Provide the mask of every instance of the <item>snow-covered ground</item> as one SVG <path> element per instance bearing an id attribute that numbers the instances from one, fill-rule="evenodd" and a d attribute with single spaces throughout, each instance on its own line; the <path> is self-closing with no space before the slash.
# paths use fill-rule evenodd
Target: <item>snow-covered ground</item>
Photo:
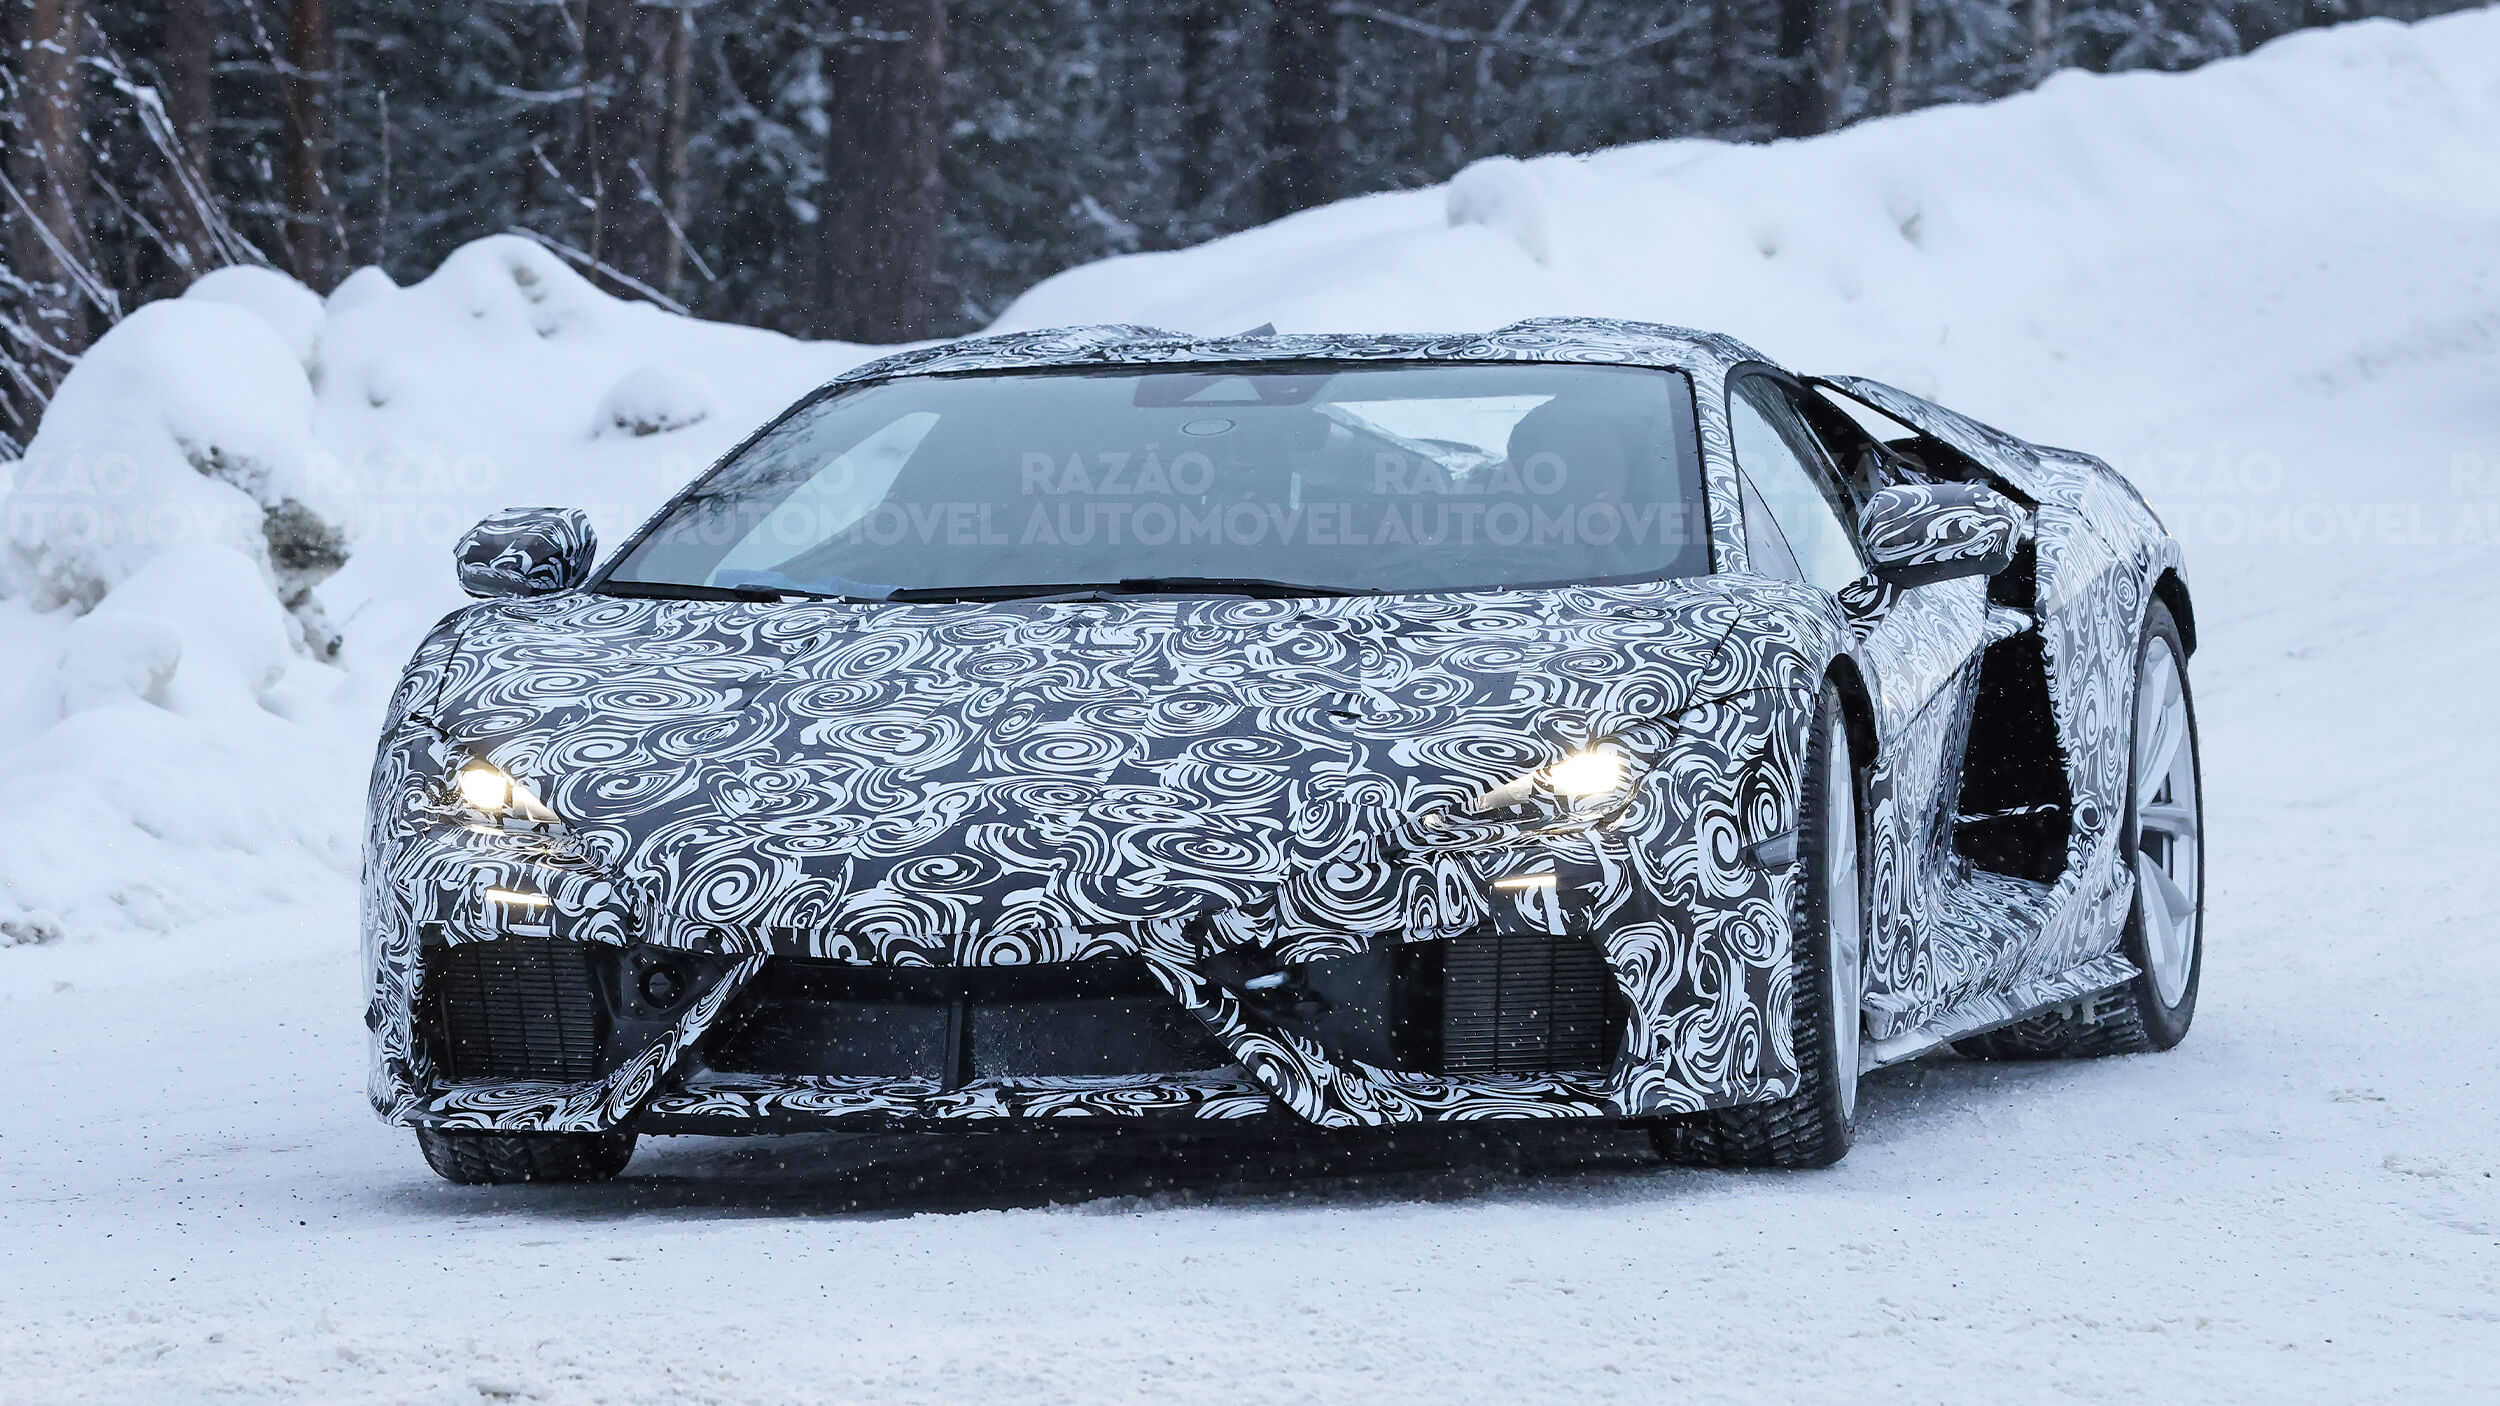
<path id="1" fill-rule="evenodd" d="M 1774 1177 L 1660 1170 L 1635 1136 L 1575 1129 L 1270 1140 L 1163 1128 L 935 1139 L 652 1140 L 614 1187 L 469 1191 L 441 1183 L 363 1107 L 350 887 L 357 793 L 383 690 L 419 630 L 455 602 L 446 547 L 478 513 L 516 501 L 582 504 L 608 539 L 793 393 L 865 355 L 608 303 L 530 245 L 489 240 L 404 291 L 362 274 L 321 306 L 273 280 L 237 276 L 114 334 L 15 475 L 0 651 L 0 1401 L 1545 1400 L 2500 1401 L 2500 882 L 2494 878 L 2500 623 L 2500 12 L 2306 35 L 2187 77 L 2058 78 L 2037 94 L 1760 150 L 1677 143 L 1471 170 L 1449 188 L 1356 200 L 1196 250 L 1079 269 L 1034 291 L 1004 325 L 1131 319 L 1196 330 L 1480 327 L 1539 312 L 1604 312 L 1729 329 L 1798 367 L 1875 373 L 2037 438 L 2095 449 L 2131 469 L 2190 548 L 2210 813 L 2210 949 L 2196 1033 L 2168 1055 L 2037 1068 L 1934 1061 L 1874 1077 L 1859 1149 L 1835 1171 Z M 306 654 L 315 612 L 283 610 L 258 515 L 287 498 L 348 529 L 351 560 L 311 602 L 346 642 L 334 666 Z M 105 516 L 172 498 L 184 515 L 109 541 L 19 531 L 78 504 Z"/>

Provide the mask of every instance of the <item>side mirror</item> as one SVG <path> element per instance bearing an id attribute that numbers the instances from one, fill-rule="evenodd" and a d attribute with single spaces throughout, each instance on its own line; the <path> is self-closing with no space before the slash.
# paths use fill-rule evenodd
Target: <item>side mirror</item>
<path id="1" fill-rule="evenodd" d="M 1975 484 L 1944 483 L 1884 487 L 1869 497 L 1860 515 L 1860 536 L 1872 563 L 1872 575 L 1887 584 L 1903 588 L 1974 576 L 1992 576 L 2010 566 L 2026 525 L 2025 515 L 2015 504 L 1987 487 Z"/>
<path id="2" fill-rule="evenodd" d="M 587 515 L 577 508 L 508 508 L 484 518 L 463 537 L 454 552 L 459 582 L 465 593 L 478 598 L 539 596 L 577 588 L 587 579 L 596 555 L 596 537 Z"/>

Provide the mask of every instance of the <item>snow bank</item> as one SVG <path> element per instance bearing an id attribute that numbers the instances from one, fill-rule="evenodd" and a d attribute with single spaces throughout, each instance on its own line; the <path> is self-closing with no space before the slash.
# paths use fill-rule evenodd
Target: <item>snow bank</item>
<path id="1" fill-rule="evenodd" d="M 2209 611 L 2283 582 L 2267 539 L 2229 528 L 2225 509 L 2319 512 L 2329 528 L 2387 504 L 2353 501 L 2352 476 L 2379 473 L 2382 499 L 2437 497 L 2409 467 L 2318 456 L 2289 430 L 2234 444 L 2203 437 L 2216 407 L 2266 407 L 2257 424 L 2401 367 L 2500 347 L 2500 13 L 2481 11 L 2406 28 L 2380 21 L 2301 35 L 2190 75 L 2065 76 L 2001 104 L 1915 113 L 1809 141 L 1745 148 L 1692 140 L 1469 167 L 1446 187 L 1354 199 L 1187 251 L 1117 258 L 1045 281 L 1007 312 L 999 328 L 1119 320 L 1193 329 L 1473 329 L 1537 314 L 1602 313 L 1727 329 L 1802 368 L 1860 371 L 1938 396 L 2020 432 L 2108 452 L 2133 470 L 2189 541 Z M 117 327 L 72 375 L 9 486 L 0 570 L 0 769 L 31 803 L 0 811 L 0 941 L 155 930 L 344 880 L 353 863 L 356 800 L 383 696 L 413 643 L 459 596 L 447 553 L 470 522 L 514 502 L 578 505 L 610 543 L 758 422 L 871 350 L 689 320 L 605 296 L 538 244 L 501 236 L 465 247 L 409 288 L 365 269 L 323 302 L 264 269 L 222 272 Z M 2455 440 L 2500 483 L 2500 424 L 2484 422 Z M 2435 501 L 2423 560 L 2466 550 Z"/>
<path id="2" fill-rule="evenodd" d="M 1446 222 L 1454 229 L 1478 225 L 1507 236 L 1538 265 L 1551 265 L 1554 245 L 1548 231 L 1546 202 L 1534 168 L 1514 157 L 1499 156 L 1480 160 L 1463 169 L 1446 187 Z"/>
<path id="3" fill-rule="evenodd" d="M 1808 140 L 1751 147 L 1682 139 L 1570 156 L 1477 162 L 1446 187 L 1356 199 L 1185 251 L 1113 258 L 1047 279 L 1006 310 L 1000 329 L 1116 319 L 1215 335 L 1270 321 L 1284 331 L 1377 328 L 1480 330 L 1536 314 L 1613 315 L 1729 331 L 1793 366 L 1870 373 L 2052 439 L 2110 425 L 2107 400 L 2162 393 L 2184 376 L 2209 386 L 2266 386 L 2286 374 L 2331 374 L 2363 348 L 2411 339 L 2418 280 L 2477 269 L 2462 247 L 2489 243 L 2500 204 L 2500 18 L 2473 12 L 2408 28 L 2383 20 L 2303 33 L 2187 75 L 2062 73 L 2038 90 L 1986 106 L 1927 110 Z M 2076 368 L 2090 367 L 2090 397 L 2073 395 Z"/>
<path id="4" fill-rule="evenodd" d="M 352 779 L 359 748 L 326 711 L 308 728 L 283 716 L 296 694 L 334 692 L 339 671 L 304 657 L 296 624 L 271 592 L 258 562 L 231 547 L 197 542 L 160 552 L 61 631 L 50 657 L 40 656 L 0 728 L 0 769 L 9 777 L 12 804 L 0 813 L 0 945 L 125 931 L 161 932 L 205 914 L 245 910 L 328 888 L 354 863 L 357 832 Z"/>
<path id="5" fill-rule="evenodd" d="M 164 550 L 210 543 L 242 553 L 290 600 L 299 597 L 344 560 L 344 494 L 312 429 L 314 398 L 299 352 L 257 311 L 213 299 L 184 298 L 144 306 L 100 340 L 66 378 L 15 473 L 5 505 L 8 563 L 36 606 L 88 608 Z"/>
<path id="6" fill-rule="evenodd" d="M 188 300 L 222 303 L 242 308 L 261 318 L 279 335 L 309 376 L 317 376 L 320 333 L 326 319 L 325 300 L 288 276 L 272 269 L 252 266 L 234 266 L 211 271 L 194 281 L 181 295 Z"/>
<path id="7" fill-rule="evenodd" d="M 462 248 L 427 279 L 403 290 L 377 269 L 358 271 L 326 301 L 269 269 L 227 269 L 200 279 L 182 298 L 146 306 L 102 339 L 67 379 L 24 459 L 0 477 L 0 772 L 25 802 L 0 811 L 0 944 L 153 932 L 338 885 L 355 864 L 359 793 L 383 694 L 422 629 L 461 601 L 448 559 L 457 536 L 483 514 L 517 501 L 579 503 L 612 541 L 763 417 L 868 352 L 690 320 L 606 296 L 537 244 L 505 236 Z"/>

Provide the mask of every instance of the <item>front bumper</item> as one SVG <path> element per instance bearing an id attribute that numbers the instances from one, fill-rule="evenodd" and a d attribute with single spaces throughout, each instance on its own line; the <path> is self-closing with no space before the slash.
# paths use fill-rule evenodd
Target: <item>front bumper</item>
<path id="1" fill-rule="evenodd" d="M 1561 874 L 1589 866 L 1546 857 L 1555 886 L 1485 891 L 1495 899 L 1465 932 L 1276 943 L 1242 939 L 1273 917 L 1238 913 L 1127 932 L 1089 934 L 1033 963 L 903 967 L 815 955 L 825 945 L 802 935 L 674 934 L 656 943 L 615 915 L 451 897 L 447 912 L 417 922 L 410 961 L 383 964 L 374 1012 L 376 1105 L 396 1123 L 510 1130 L 579 1131 L 625 1126 L 654 1131 L 727 1133 L 971 1118 L 1107 1115 L 1233 1118 L 1287 1111 L 1324 1125 L 1490 1116 L 1605 1116 L 1623 1112 L 1621 1060 L 1631 1016 L 1621 980 L 1583 923 L 1572 922 Z M 495 866 L 496 891 L 535 893 L 557 875 Z"/>
<path id="2" fill-rule="evenodd" d="M 1352 861 L 1327 875 L 1326 903 L 1283 889 L 1258 902 L 1134 925 L 950 944 L 943 939 L 691 926 L 577 854 L 456 826 L 377 829 L 365 876 L 372 1102 L 394 1123 L 512 1131 L 589 1131 L 620 1127 L 718 1133 L 1004 1117 L 1240 1117 L 1281 1112 L 1324 1127 L 1498 1117 L 1641 1117 L 1776 1098 L 1794 1090 L 1788 978 L 1791 871 L 1749 861 L 1750 846 L 1794 819 L 1764 799 L 1765 749 L 1781 746 L 1790 699 L 1765 691 L 1694 709 L 1694 734 L 1710 741 L 1689 766 L 1672 757 L 1619 824 L 1528 843 Z M 985 1064 L 972 1037 L 936 1037 L 948 1055 L 808 1066 L 724 1057 L 756 1018 L 753 1003 L 799 963 L 863 977 L 915 971 L 938 983 L 902 1005 L 970 1003 L 964 1018 L 980 1029 L 977 992 L 952 993 L 943 980 L 1013 967 L 1038 972 L 1101 960 L 1129 963 L 1167 1015 L 1185 1017 L 1203 1038 L 1188 1059 L 1044 1065 Z M 564 1063 L 474 1066 L 446 1044 L 440 966 L 463 952 L 516 951 L 525 943 L 576 956 L 574 980 L 601 999 Z M 1408 997 L 1454 971 L 1494 991 L 1415 1016 Z M 1470 1019 L 1492 1057 L 1446 1058 L 1452 1031 Z M 1389 919 L 1360 934 L 1309 915 L 1357 909 Z M 654 963 L 673 970 L 666 1001 L 637 984 Z M 543 904 L 497 902 L 495 889 L 539 896 Z M 1414 1032 L 1437 1019 L 1440 1049 Z M 1505 883 L 1549 873 L 1550 886 Z"/>

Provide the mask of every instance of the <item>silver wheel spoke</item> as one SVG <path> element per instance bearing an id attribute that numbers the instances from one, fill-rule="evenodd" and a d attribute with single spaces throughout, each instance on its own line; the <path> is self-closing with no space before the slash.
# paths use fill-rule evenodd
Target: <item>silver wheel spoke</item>
<path id="1" fill-rule="evenodd" d="M 1862 1021 L 1863 928 L 1858 875 L 1858 837 L 1853 775 L 1844 738 L 1836 733 L 1827 739 L 1828 756 L 1824 790 L 1826 851 L 1823 908 L 1829 955 L 1833 1069 L 1843 1119 L 1854 1119 Z"/>
<path id="2" fill-rule="evenodd" d="M 2170 775 L 2184 739 L 2184 709 L 2161 705 L 2149 718 L 2140 713 L 2138 727 L 2141 738 L 2137 760 L 2138 786 L 2156 788 Z M 2144 725 L 2147 721 L 2152 725 L 2148 732 Z"/>
<path id="3" fill-rule="evenodd" d="M 2167 877 L 2150 857 L 2139 855 L 2135 865 L 2139 887 L 2138 906 L 2141 913 L 2148 960 L 2157 977 L 2177 963 L 2178 931 L 2166 898 L 2160 890 L 2167 885 Z"/>
<path id="4" fill-rule="evenodd" d="M 2192 807 L 2173 801 L 2154 801 L 2143 804 L 2138 811 L 2139 831 L 2148 831 L 2180 839 L 2193 839 L 2198 833 L 2198 818 Z"/>
<path id="5" fill-rule="evenodd" d="M 2192 724 L 2180 665 L 2166 640 L 2156 635 L 2146 647 L 2136 707 L 2133 803 L 2137 853 L 2131 858 L 2138 884 L 2137 908 L 2148 972 L 2164 1005 L 2177 1005 L 2196 966 L 2197 893 L 2201 858 L 2201 807 L 2192 744 Z"/>
<path id="6" fill-rule="evenodd" d="M 2151 896 L 2165 923 L 2175 936 L 2186 936 L 2193 918 L 2193 900 L 2178 884 L 2169 871 L 2160 865 L 2140 866 L 2148 871 L 2152 887 Z"/>

